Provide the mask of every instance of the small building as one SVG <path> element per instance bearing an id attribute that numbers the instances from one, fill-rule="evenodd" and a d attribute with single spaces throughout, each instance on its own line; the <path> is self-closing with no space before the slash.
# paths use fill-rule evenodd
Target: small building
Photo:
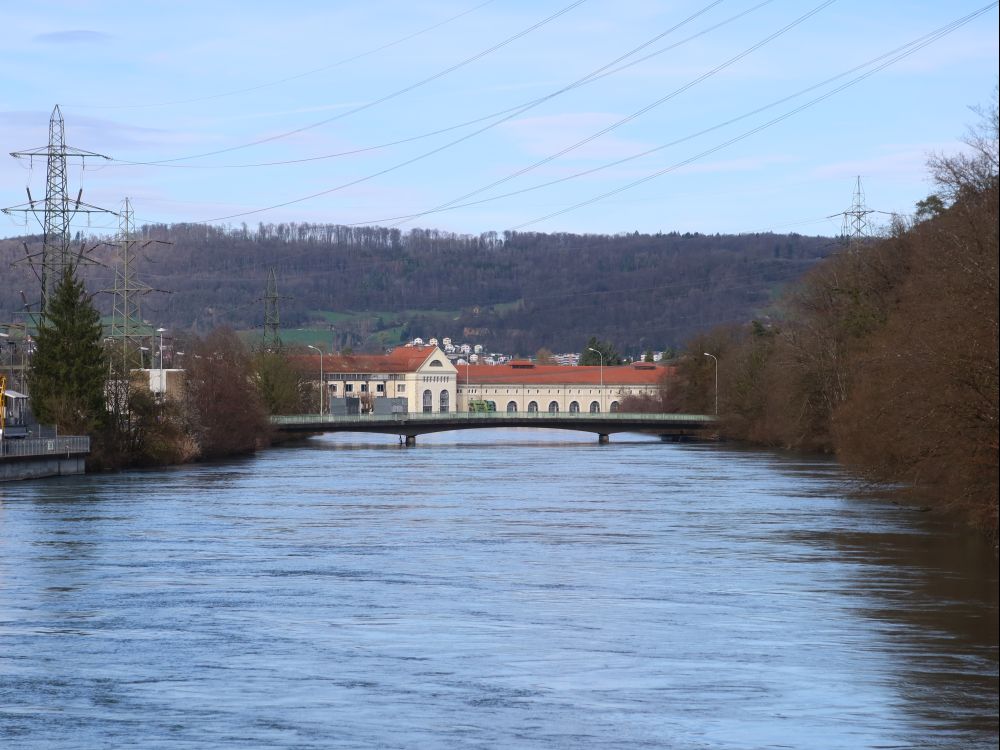
<path id="1" fill-rule="evenodd" d="M 337 399 L 361 399 L 375 413 L 380 413 L 383 405 L 373 402 L 382 399 L 394 399 L 392 411 L 398 411 L 403 402 L 399 399 L 406 399 L 406 411 L 413 412 L 444 413 L 456 411 L 456 368 L 438 347 L 408 345 L 399 347 L 384 355 L 316 355 L 301 355 L 293 358 L 297 368 L 304 376 L 317 382 L 322 367 L 325 411 L 341 406 Z M 343 408 L 351 408 L 346 401 Z"/>

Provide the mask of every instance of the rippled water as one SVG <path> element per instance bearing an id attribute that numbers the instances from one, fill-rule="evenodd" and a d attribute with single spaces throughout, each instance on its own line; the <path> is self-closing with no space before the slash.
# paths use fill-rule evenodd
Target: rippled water
<path id="1" fill-rule="evenodd" d="M 640 437 L 616 436 L 607 447 L 584 435 L 525 430 L 427 435 L 411 450 L 383 437 L 327 437 L 227 464 L 0 485 L 0 744 L 5 748 L 996 748 L 998 731 L 997 563 L 989 546 L 962 539 L 924 514 L 853 495 L 845 476 L 829 461 L 711 446 L 671 445 Z"/>

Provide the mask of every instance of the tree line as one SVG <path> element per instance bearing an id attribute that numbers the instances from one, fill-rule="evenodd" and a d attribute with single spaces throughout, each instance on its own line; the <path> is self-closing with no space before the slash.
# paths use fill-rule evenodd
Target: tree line
<path id="1" fill-rule="evenodd" d="M 970 134 L 968 154 L 932 157 L 929 167 L 938 189 L 919 205 L 915 222 L 896 224 L 884 239 L 852 245 L 820 264 L 781 297 L 769 314 L 744 325 L 721 326 L 692 338 L 678 364 L 678 379 L 662 387 L 660 397 L 622 407 L 710 413 L 714 410 L 716 362 L 705 353 L 717 356 L 719 410 L 723 435 L 760 444 L 834 453 L 848 466 L 873 481 L 900 484 L 930 506 L 952 509 L 997 537 L 998 457 L 998 124 L 996 99 L 980 125 Z"/>
<path id="2" fill-rule="evenodd" d="M 27 377 L 33 413 L 41 424 L 55 424 L 62 433 L 91 435 L 93 444 L 87 468 L 101 469 L 172 464 L 249 453 L 269 444 L 274 437 L 267 418 L 269 414 L 308 412 L 316 397 L 282 351 L 249 351 L 231 329 L 219 328 L 202 337 L 189 333 L 184 341 L 184 377 L 165 395 L 152 393 L 135 345 L 122 340 L 106 340 L 99 315 L 73 265 L 67 266 L 38 325 L 35 351 Z"/>
<path id="3" fill-rule="evenodd" d="M 521 232 L 487 233 L 471 236 L 418 228 L 403 233 L 398 229 L 291 223 L 223 228 L 188 224 L 145 226 L 142 237 L 171 243 L 147 245 L 137 261 L 141 280 L 164 293 L 143 297 L 144 316 L 172 329 L 206 332 L 220 325 L 249 329 L 263 324 L 266 283 L 271 267 L 276 271 L 282 324 L 290 328 L 327 324 L 329 312 L 371 312 L 370 321 L 341 332 L 355 349 L 373 349 L 414 336 L 470 337 L 497 351 L 527 355 L 544 346 L 558 352 L 580 347 L 586 334 L 617 342 L 631 354 L 674 346 L 714 324 L 744 319 L 770 302 L 776 291 L 838 248 L 832 238 L 774 234 L 718 235 L 679 233 L 597 235 Z M 11 269 L 8 283 L 0 285 L 0 319 L 11 317 L 25 306 L 19 290 L 33 303 L 37 284 L 24 264 Z M 90 289 L 112 289 L 116 249 L 93 238 L 80 238 L 100 264 L 81 268 Z M 0 241 L 0 264 L 25 256 L 20 240 Z M 111 295 L 99 295 L 94 302 L 104 314 L 110 313 Z M 28 248 L 35 248 L 40 238 L 28 238 Z"/>

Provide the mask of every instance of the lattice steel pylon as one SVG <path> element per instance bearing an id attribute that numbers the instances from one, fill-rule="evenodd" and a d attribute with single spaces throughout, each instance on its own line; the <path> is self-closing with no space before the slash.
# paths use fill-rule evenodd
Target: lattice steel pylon
<path id="1" fill-rule="evenodd" d="M 123 359 L 131 347 L 137 350 L 140 345 L 139 331 L 142 324 L 140 304 L 141 296 L 150 292 L 151 288 L 139 281 L 138 276 L 137 250 L 138 242 L 135 236 L 134 215 L 129 198 L 125 198 L 119 216 L 119 234 L 115 244 L 118 248 L 119 257 L 115 267 L 115 277 L 114 288 L 110 290 L 113 295 L 111 337 L 121 341 Z"/>
<path id="2" fill-rule="evenodd" d="M 865 207 L 865 196 L 862 186 L 860 177 L 858 175 L 851 208 L 843 213 L 843 223 L 842 232 L 843 236 L 848 237 L 852 243 L 861 242 L 871 237 L 871 225 L 868 218 L 874 211 Z"/>
<path id="3" fill-rule="evenodd" d="M 47 163 L 46 174 L 46 192 L 44 202 L 33 198 L 27 187 L 28 203 L 3 209 L 3 213 L 21 212 L 34 215 L 43 229 L 43 246 L 40 254 L 27 253 L 27 258 L 41 284 L 41 313 L 45 314 L 51 290 L 67 268 L 73 268 L 83 257 L 83 250 L 75 255 L 70 250 L 70 225 L 75 214 L 109 213 L 113 212 L 82 202 L 82 187 L 73 202 L 68 195 L 67 162 L 68 158 L 79 158 L 83 163 L 88 158 L 111 159 L 107 156 L 66 145 L 64 121 L 60 109 L 57 104 L 51 114 L 49 124 L 49 141 L 47 146 L 10 153 L 13 158 L 27 158 L 33 164 L 35 158 L 45 158 Z M 39 219 L 40 208 L 43 216 Z"/>
<path id="4" fill-rule="evenodd" d="M 264 298 L 265 308 L 265 314 L 264 331 L 262 345 L 264 351 L 281 349 L 279 302 L 275 272 L 273 268 L 269 272 L 266 294 Z"/>
<path id="5" fill-rule="evenodd" d="M 860 175 L 856 180 L 851 208 L 826 218 L 842 216 L 843 220 L 841 237 L 850 250 L 855 250 L 873 237 L 872 226 L 868 216 L 875 213 L 886 213 L 867 208 L 865 204 L 865 195 L 862 187 Z"/>

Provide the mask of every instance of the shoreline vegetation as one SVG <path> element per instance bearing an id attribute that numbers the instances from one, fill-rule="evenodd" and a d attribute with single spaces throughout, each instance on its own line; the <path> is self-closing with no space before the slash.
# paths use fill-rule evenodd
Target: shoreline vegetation
<path id="1" fill-rule="evenodd" d="M 998 209 L 997 103 L 995 93 L 992 106 L 966 140 L 971 150 L 958 156 L 934 156 L 928 164 L 938 190 L 919 204 L 913 222 L 895 221 L 886 237 L 851 242 L 843 251 L 819 263 L 764 316 L 745 325 L 715 328 L 693 339 L 677 362 L 677 378 L 664 384 L 659 398 L 622 403 L 623 410 L 655 409 L 712 413 L 717 395 L 722 437 L 750 444 L 835 454 L 842 464 L 864 480 L 893 488 L 893 496 L 954 515 L 996 540 L 998 524 Z"/>

